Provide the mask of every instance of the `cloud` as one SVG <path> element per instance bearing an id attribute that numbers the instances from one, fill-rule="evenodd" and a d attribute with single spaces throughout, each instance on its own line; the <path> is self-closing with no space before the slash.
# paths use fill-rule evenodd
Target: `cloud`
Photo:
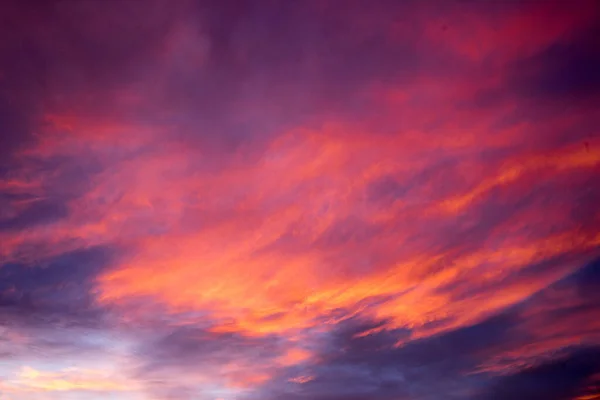
<path id="1" fill-rule="evenodd" d="M 208 328 L 200 328 L 196 325 L 173 326 L 164 330 L 155 325 L 138 350 L 140 365 L 131 373 L 149 389 L 151 394 L 162 399 L 171 396 L 210 398 L 222 393 L 242 394 L 254 386 L 269 381 L 278 369 L 305 361 L 311 355 L 286 338 L 281 336 L 251 337 L 238 333 L 216 332 Z"/>
<path id="2" fill-rule="evenodd" d="M 519 373 L 498 379 L 498 382 L 481 398 L 488 399 L 503 399 L 507 397 L 518 399 L 548 399 L 555 400 L 570 399 L 576 396 L 587 379 L 598 373 L 600 366 L 597 360 L 599 355 L 597 347 L 587 349 L 581 349 L 565 356 L 519 372 Z"/>
<path id="3" fill-rule="evenodd" d="M 102 371 L 70 369 L 57 372 L 51 372 L 39 371 L 25 365 L 21 370 L 15 380 L 9 383 L 4 385 L 3 389 L 9 392 L 26 392 L 30 391 L 37 392 L 93 391 L 106 393 L 124 391 L 136 390 L 135 386 L 130 382 L 126 382 L 116 376 L 107 376 L 106 372 Z"/>
<path id="4" fill-rule="evenodd" d="M 39 224 L 50 223 L 65 217 L 67 213 L 67 210 L 64 204 L 56 203 L 50 201 L 38 200 L 27 206 L 18 214 L 14 216 L 6 218 L 0 222 L 0 230 L 19 230 L 31 226 Z"/>
<path id="5" fill-rule="evenodd" d="M 593 393 L 593 379 L 598 370 L 595 361 L 598 328 L 591 316 L 597 313 L 598 302 L 587 294 L 573 296 L 573 289 L 577 290 L 581 282 L 580 277 L 589 275 L 597 262 L 593 260 L 525 301 L 471 325 L 462 326 L 418 339 L 410 329 L 390 330 L 386 321 L 378 322 L 354 318 L 337 323 L 328 339 L 322 342 L 311 361 L 300 368 L 291 368 L 269 382 L 262 390 L 272 398 L 288 397 L 293 398 L 330 399 L 347 397 L 389 399 L 403 397 L 422 399 L 435 399 L 441 391 L 449 398 L 464 399 L 503 398 L 507 396 L 525 396 L 522 398 L 545 398 L 551 395 L 567 399 L 584 392 Z M 307 380 L 296 378 L 310 376 Z M 555 262 L 550 268 L 558 267 Z M 548 379 L 553 383 L 544 384 Z"/>
<path id="6" fill-rule="evenodd" d="M 21 303 L 16 298 L 29 298 L 35 310 L 34 304 L 38 302 L 41 307 L 57 305 L 59 310 L 64 310 L 69 303 L 78 302 L 80 307 L 84 301 L 90 302 L 91 298 L 85 299 L 90 295 L 89 291 L 95 277 L 101 270 L 109 265 L 115 253 L 113 249 L 105 247 L 85 248 L 45 260 L 33 265 L 10 263 L 2 265 L 0 271 L 3 279 L 0 287 L 5 295 L 5 304 L 10 304 L 9 296 L 13 297 L 16 305 Z M 59 287 L 64 290 L 58 292 Z"/>
<path id="7" fill-rule="evenodd" d="M 518 63 L 515 67 L 515 74 L 518 74 L 515 83 L 525 95 L 534 96 L 541 99 L 548 98 L 559 99 L 563 101 L 583 101 L 593 98 L 597 98 L 600 87 L 600 77 L 597 72 L 600 65 L 600 60 L 597 54 L 592 49 L 598 46 L 598 27 L 597 22 L 590 25 L 585 25 L 577 31 L 543 49 L 538 53 Z"/>
<path id="8" fill-rule="evenodd" d="M 103 269 L 109 266 L 115 255 L 114 249 L 102 247 L 81 249 L 32 264 L 7 263 L 0 266 L 0 327 L 4 337 L 0 344 L 0 353 L 4 360 L 28 359 L 33 354 L 60 359 L 96 354 L 99 358 L 106 350 L 101 338 L 110 325 L 107 310 L 95 304 L 92 288 L 95 276 Z"/>
<path id="9" fill-rule="evenodd" d="M 600 244 L 597 181 L 600 151 L 594 135 L 599 116 L 591 111 L 596 104 L 595 2 L 582 2 L 580 7 L 522 2 L 428 4 L 379 0 L 367 4 L 350 0 L 343 9 L 330 2 L 147 2 L 125 1 L 107 9 L 91 1 L 35 2 L 29 7 L 7 1 L 0 6 L 0 180 L 0 348 L 3 382 L 25 365 L 39 373 L 23 384 L 48 389 L 52 382 L 105 382 L 107 378 L 68 368 L 97 361 L 99 371 L 115 370 L 133 390 L 113 395 L 128 399 L 382 399 L 471 399 L 530 389 L 546 376 L 556 375 L 553 359 L 572 359 L 575 368 L 556 381 L 554 394 L 575 395 L 593 380 L 595 366 L 582 354 L 598 346 L 596 261 Z"/>
<path id="10" fill-rule="evenodd" d="M 597 294 L 594 289 L 600 282 L 600 260 L 596 259 L 591 262 L 583 268 L 574 276 L 580 296 L 587 298 L 594 299 Z"/>

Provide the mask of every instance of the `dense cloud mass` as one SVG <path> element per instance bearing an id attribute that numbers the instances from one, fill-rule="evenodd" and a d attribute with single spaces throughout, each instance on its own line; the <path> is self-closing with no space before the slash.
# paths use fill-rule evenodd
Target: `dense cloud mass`
<path id="1" fill-rule="evenodd" d="M 0 400 L 477 400 L 600 400 L 600 140 L 600 7 L 597 1 L 553 2 L 521 1 L 415 1 L 125 0 L 107 3 L 93 0 L 0 1 Z"/>

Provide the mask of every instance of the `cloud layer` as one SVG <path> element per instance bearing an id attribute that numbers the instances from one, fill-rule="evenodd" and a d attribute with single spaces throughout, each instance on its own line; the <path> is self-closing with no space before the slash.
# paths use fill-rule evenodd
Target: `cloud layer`
<path id="1" fill-rule="evenodd" d="M 1 3 L 0 9 L 0 399 L 242 400 L 246 399 L 335 400 L 523 399 L 580 400 L 600 397 L 600 322 L 600 228 L 600 143 L 598 139 L 600 91 L 600 10 L 594 1 L 578 1 L 578 7 L 557 2 L 348 2 L 196 1 L 121 1 L 107 8 L 96 1 L 53 1 Z"/>

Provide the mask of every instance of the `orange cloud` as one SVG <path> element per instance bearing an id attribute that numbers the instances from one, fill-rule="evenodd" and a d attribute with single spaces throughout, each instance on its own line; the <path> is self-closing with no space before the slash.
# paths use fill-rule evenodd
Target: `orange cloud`
<path id="1" fill-rule="evenodd" d="M 506 161 L 498 172 L 466 192 L 403 209 L 403 205 L 390 214 L 361 209 L 360 195 L 372 178 L 411 167 L 374 164 L 369 159 L 370 152 L 382 155 L 399 148 L 392 142 L 373 140 L 355 143 L 328 133 L 319 135 L 308 132 L 295 134 L 285 141 L 274 144 L 257 165 L 243 171 L 227 172 L 215 177 L 200 177 L 170 180 L 168 192 L 161 190 L 159 180 L 147 181 L 139 173 L 160 176 L 156 161 L 130 168 L 139 172 L 127 195 L 113 209 L 113 214 L 131 208 L 142 210 L 136 198 L 155 197 L 168 207 L 153 212 L 171 228 L 169 236 L 146 237 L 138 242 L 135 257 L 100 279 L 101 301 L 110 302 L 137 296 L 152 296 L 176 310 L 208 309 L 219 324 L 215 331 L 240 330 L 252 335 L 303 329 L 314 325 L 317 317 L 338 308 L 355 308 L 361 300 L 374 296 L 397 296 L 372 311 L 378 318 L 393 318 L 395 325 L 417 327 L 441 318 L 459 318 L 461 324 L 520 301 L 546 285 L 549 281 L 532 282 L 510 292 L 486 293 L 465 303 L 458 303 L 436 293 L 437 288 L 455 281 L 467 279 L 474 284 L 497 280 L 525 266 L 568 252 L 592 249 L 600 244 L 600 236 L 584 232 L 563 232 L 537 239 L 516 236 L 495 250 L 485 246 L 463 255 L 435 250 L 436 243 L 432 242 L 429 252 L 405 250 L 403 258 L 385 260 L 386 264 L 355 274 L 342 265 L 331 264 L 327 259 L 343 249 L 313 246 L 305 251 L 290 253 L 281 240 L 287 237 L 314 243 L 340 220 L 352 214 L 384 227 L 379 234 L 354 245 L 365 249 L 404 245 L 415 235 L 410 225 L 394 232 L 384 228 L 404 212 L 419 213 L 435 220 L 437 210 L 452 217 L 467 209 L 476 198 L 484 198 L 497 186 L 518 185 L 522 177 L 567 174 L 596 167 L 600 154 L 571 147 L 551 154 L 538 154 Z M 181 226 L 188 211 L 202 213 L 202 191 L 220 199 L 228 199 L 222 212 L 231 213 L 229 217 L 208 214 L 196 222 L 201 229 L 187 232 Z M 199 194 L 188 206 L 177 205 L 187 192 Z M 530 215 L 515 224 L 532 223 L 543 215 Z M 353 153 L 362 152 L 363 159 L 355 161 Z M 490 264 L 483 275 L 481 265 Z"/>

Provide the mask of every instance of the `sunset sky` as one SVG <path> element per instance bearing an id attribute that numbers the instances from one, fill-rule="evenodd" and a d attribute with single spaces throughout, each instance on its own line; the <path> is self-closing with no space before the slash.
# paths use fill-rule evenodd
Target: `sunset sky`
<path id="1" fill-rule="evenodd" d="M 600 400 L 600 5 L 599 1 L 437 0 L 0 0 L 0 400 Z"/>

